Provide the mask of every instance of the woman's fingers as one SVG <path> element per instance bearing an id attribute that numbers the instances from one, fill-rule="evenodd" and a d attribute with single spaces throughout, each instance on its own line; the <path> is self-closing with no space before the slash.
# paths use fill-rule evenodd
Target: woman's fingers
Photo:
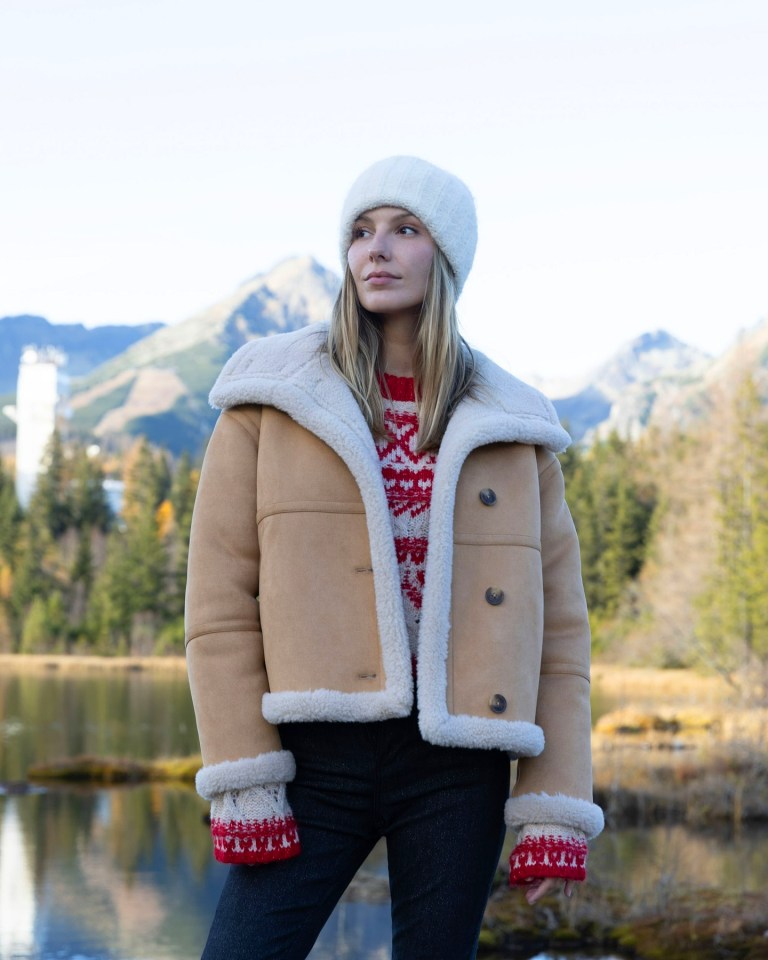
<path id="1" fill-rule="evenodd" d="M 528 903 L 532 905 L 557 887 L 562 881 L 557 878 L 543 878 L 535 880 L 528 885 L 525 892 L 525 896 Z M 570 880 L 564 881 L 563 891 L 567 897 L 571 897 L 575 887 L 575 882 Z"/>
<path id="2" fill-rule="evenodd" d="M 558 881 L 554 878 L 545 878 L 533 881 L 528 887 L 525 894 L 527 902 L 532 905 L 549 892 L 555 885 Z"/>

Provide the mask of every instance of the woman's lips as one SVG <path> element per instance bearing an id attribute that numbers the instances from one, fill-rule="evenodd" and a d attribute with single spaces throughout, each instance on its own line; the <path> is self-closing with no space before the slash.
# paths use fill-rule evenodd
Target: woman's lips
<path id="1" fill-rule="evenodd" d="M 366 278 L 366 282 L 372 285 L 385 285 L 399 278 L 391 274 L 380 272 L 369 274 Z"/>

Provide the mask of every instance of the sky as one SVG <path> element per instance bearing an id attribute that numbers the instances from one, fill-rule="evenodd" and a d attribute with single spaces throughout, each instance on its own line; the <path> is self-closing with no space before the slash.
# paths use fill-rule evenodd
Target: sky
<path id="1" fill-rule="evenodd" d="M 400 153 L 419 155 L 461 176 L 476 198 L 480 234 L 475 264 L 458 305 L 462 331 L 469 341 L 521 377 L 551 379 L 583 374 L 641 333 L 661 329 L 714 354 L 768 315 L 768 8 L 764 0 L 387 0 L 383 4 L 344 0 L 0 0 L 0 316 L 33 312 L 57 323 L 175 323 L 231 293 L 238 284 L 289 256 L 310 254 L 338 273 L 338 216 L 346 190 L 360 171 L 379 158 Z"/>

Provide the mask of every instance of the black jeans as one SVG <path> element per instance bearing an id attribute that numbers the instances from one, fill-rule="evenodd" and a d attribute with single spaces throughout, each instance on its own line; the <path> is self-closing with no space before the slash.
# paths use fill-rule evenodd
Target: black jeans
<path id="1" fill-rule="evenodd" d="M 317 722 L 284 724 L 280 728 L 284 748 L 294 752 L 298 775 L 287 791 L 298 826 L 303 851 L 294 859 L 260 866 L 231 866 L 213 922 L 202 960 L 304 960 L 341 895 L 380 836 L 386 837 L 392 908 L 393 960 L 470 960 L 475 957 L 480 926 L 504 837 L 503 809 L 509 788 L 510 763 L 504 752 L 433 746 L 422 740 L 415 715 L 406 718 L 366 723 Z"/>

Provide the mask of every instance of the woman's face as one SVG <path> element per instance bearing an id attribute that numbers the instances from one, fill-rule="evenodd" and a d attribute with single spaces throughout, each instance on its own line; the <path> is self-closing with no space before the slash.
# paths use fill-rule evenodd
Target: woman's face
<path id="1" fill-rule="evenodd" d="M 418 315 L 425 296 L 428 279 L 434 256 L 435 244 L 423 223 L 415 216 L 404 209 L 395 207 L 380 207 L 365 212 L 354 223 L 347 258 L 360 302 L 365 309 L 373 313 L 391 316 L 405 313 Z"/>

